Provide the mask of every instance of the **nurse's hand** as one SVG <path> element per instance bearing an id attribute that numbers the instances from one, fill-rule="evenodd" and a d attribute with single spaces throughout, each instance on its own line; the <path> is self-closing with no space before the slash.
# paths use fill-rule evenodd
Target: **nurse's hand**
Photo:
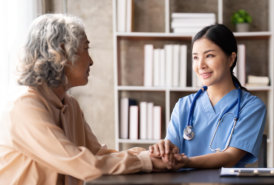
<path id="1" fill-rule="evenodd" d="M 162 140 L 162 141 L 149 147 L 149 149 L 151 156 L 156 157 L 161 157 L 164 162 L 169 163 L 169 165 L 174 165 L 175 160 L 174 159 L 174 154 L 178 154 L 179 152 L 179 150 L 177 146 L 173 144 L 170 140 Z"/>
<path id="2" fill-rule="evenodd" d="M 174 164 L 172 167 L 172 169 L 176 170 L 181 168 L 188 167 L 189 159 L 185 154 L 174 154 L 175 163 Z"/>

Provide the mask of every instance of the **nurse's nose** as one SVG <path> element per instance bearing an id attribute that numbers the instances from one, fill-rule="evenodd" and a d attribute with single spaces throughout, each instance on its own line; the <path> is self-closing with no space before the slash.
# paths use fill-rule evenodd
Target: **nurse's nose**
<path id="1" fill-rule="evenodd" d="M 201 69 L 207 68 L 205 67 L 207 66 L 204 58 L 202 57 L 201 57 L 198 62 L 198 67 Z"/>

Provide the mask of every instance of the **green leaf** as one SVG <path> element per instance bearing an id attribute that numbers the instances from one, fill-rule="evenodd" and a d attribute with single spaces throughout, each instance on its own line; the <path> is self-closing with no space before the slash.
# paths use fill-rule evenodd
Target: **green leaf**
<path id="1" fill-rule="evenodd" d="M 241 9 L 237 11 L 232 15 L 231 20 L 231 21 L 233 24 L 242 23 L 250 23 L 252 22 L 252 18 L 251 17 L 246 10 L 242 9 Z"/>

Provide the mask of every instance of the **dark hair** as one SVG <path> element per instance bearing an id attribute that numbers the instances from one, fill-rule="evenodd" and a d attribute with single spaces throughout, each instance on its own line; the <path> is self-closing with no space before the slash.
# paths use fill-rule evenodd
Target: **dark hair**
<path id="1" fill-rule="evenodd" d="M 211 41 L 220 47 L 224 53 L 228 56 L 230 56 L 234 52 L 237 54 L 237 42 L 231 30 L 226 27 L 225 25 L 221 24 L 215 24 L 203 28 L 203 29 L 196 34 L 193 40 L 193 44 L 196 40 L 202 39 L 200 38 L 205 38 Z M 235 59 L 230 69 L 231 74 L 234 85 L 237 86 L 237 85 L 242 89 L 247 91 L 247 89 L 243 87 L 239 81 L 233 73 L 233 70 L 236 65 L 237 61 L 237 55 Z"/>

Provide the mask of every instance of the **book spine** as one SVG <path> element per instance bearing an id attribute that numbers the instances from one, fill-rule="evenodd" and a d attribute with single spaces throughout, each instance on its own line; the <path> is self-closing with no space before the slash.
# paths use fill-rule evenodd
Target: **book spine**
<path id="1" fill-rule="evenodd" d="M 154 106 L 153 109 L 153 115 L 154 127 L 153 131 L 154 129 L 154 139 L 161 139 L 161 127 L 162 123 L 161 114 L 161 106 Z"/>
<path id="2" fill-rule="evenodd" d="M 126 4 L 126 0 L 117 0 L 117 25 L 118 23 L 117 28 L 118 28 L 117 31 L 120 32 L 126 32 L 126 14 L 127 10 L 126 9 L 127 5 Z"/>
<path id="3" fill-rule="evenodd" d="M 215 23 L 215 20 L 211 20 L 211 19 L 209 20 L 172 20 L 171 24 L 171 28 L 202 28 L 204 27 Z"/>
<path id="4" fill-rule="evenodd" d="M 246 67 L 245 46 L 244 44 L 239 44 L 238 47 L 238 71 L 239 69 L 238 74 L 238 79 L 241 84 L 242 85 L 244 86 L 246 82 Z"/>
<path id="5" fill-rule="evenodd" d="M 182 87 L 186 87 L 187 73 L 187 46 L 185 45 L 181 45 L 180 48 L 180 68 L 179 66 L 180 70 L 180 81 L 179 79 L 180 85 L 178 86 Z"/>
<path id="6" fill-rule="evenodd" d="M 127 32 L 131 32 L 132 30 L 132 14 L 133 16 L 132 12 L 133 8 L 133 4 L 132 0 L 126 0 L 126 8 L 127 6 L 126 11 L 127 11 L 126 18 L 126 30 Z"/>
<path id="7" fill-rule="evenodd" d="M 148 128 L 147 126 L 148 135 L 147 139 L 153 139 L 154 135 L 154 129 L 153 114 L 153 108 L 154 104 L 152 102 L 148 102 L 147 111 L 147 124 Z"/>
<path id="8" fill-rule="evenodd" d="M 172 76 L 173 74 L 172 79 L 172 86 L 174 87 L 178 87 L 179 85 L 179 63 L 180 55 L 179 50 L 180 52 L 180 46 L 178 45 L 174 45 L 172 46 L 173 50 L 173 63 Z"/>
<path id="9" fill-rule="evenodd" d="M 139 107 L 140 105 L 140 139 L 147 139 L 148 134 L 147 133 L 147 102 L 140 102 Z"/>
<path id="10" fill-rule="evenodd" d="M 206 19 L 210 18 L 215 19 L 216 17 L 214 13 L 172 13 L 171 16 L 172 20 L 174 18 L 193 18 Z"/>
<path id="11" fill-rule="evenodd" d="M 166 45 L 164 46 L 165 48 L 165 53 L 166 69 L 166 85 L 167 87 L 171 87 L 172 83 L 172 65 L 173 67 L 172 63 L 173 63 L 172 45 Z"/>
<path id="12" fill-rule="evenodd" d="M 265 86 L 269 85 L 269 77 L 265 76 L 260 76 L 248 75 L 247 80 L 248 78 L 248 84 L 250 85 L 254 85 L 252 84 L 260 86 Z"/>
<path id="13" fill-rule="evenodd" d="M 128 139 L 128 113 L 129 99 L 127 98 L 121 98 L 120 101 L 120 138 L 124 139 Z"/>
<path id="14" fill-rule="evenodd" d="M 144 69 L 145 67 L 144 72 L 144 86 L 152 86 L 153 69 L 153 45 L 148 44 L 144 46 Z"/>
<path id="15" fill-rule="evenodd" d="M 153 72 L 154 70 L 153 76 L 154 74 L 153 81 L 153 85 L 155 86 L 159 86 L 160 84 L 160 49 L 154 49 L 154 54 L 153 67 L 154 65 Z"/>
<path id="16" fill-rule="evenodd" d="M 130 123 L 129 121 L 130 125 L 129 123 L 130 127 L 129 125 L 130 132 L 129 137 L 131 139 L 138 139 L 138 129 L 139 131 L 138 126 L 138 107 L 137 105 L 133 105 L 129 107 L 130 117 Z"/>
<path id="17" fill-rule="evenodd" d="M 160 86 L 165 86 L 166 82 L 165 79 L 166 81 L 166 70 L 165 72 L 166 66 L 165 51 L 164 49 L 160 49 L 160 75 L 159 73 L 160 77 Z"/>

